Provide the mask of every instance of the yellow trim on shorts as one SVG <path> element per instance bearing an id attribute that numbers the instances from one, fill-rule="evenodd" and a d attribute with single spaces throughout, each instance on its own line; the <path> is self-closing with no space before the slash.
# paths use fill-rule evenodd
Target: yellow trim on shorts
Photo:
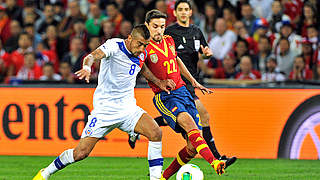
<path id="1" fill-rule="evenodd" d="M 176 118 L 172 113 L 172 112 L 167 109 L 162 102 L 160 98 L 160 94 L 158 94 L 154 97 L 157 97 L 155 98 L 156 100 L 156 104 L 160 111 L 166 115 L 170 117 L 176 122 Z"/>

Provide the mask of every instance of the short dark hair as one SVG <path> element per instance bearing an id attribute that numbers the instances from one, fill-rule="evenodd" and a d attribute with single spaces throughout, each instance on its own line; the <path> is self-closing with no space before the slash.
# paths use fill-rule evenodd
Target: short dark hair
<path id="1" fill-rule="evenodd" d="M 145 22 L 147 22 L 149 24 L 152 19 L 162 18 L 166 19 L 167 17 L 167 15 L 156 9 L 155 9 L 148 11 L 145 18 Z"/>
<path id="2" fill-rule="evenodd" d="M 178 0 L 175 2 L 174 9 L 175 10 L 177 10 L 178 5 L 181 3 L 187 3 L 188 4 L 190 9 L 192 9 L 191 2 L 188 0 Z"/>
<path id="3" fill-rule="evenodd" d="M 46 62 L 43 66 L 43 67 L 48 66 L 52 67 L 53 69 L 54 67 L 54 66 L 52 62 Z"/>
<path id="4" fill-rule="evenodd" d="M 132 37 L 133 36 L 138 33 L 139 34 L 145 39 L 146 39 L 146 40 L 150 38 L 150 33 L 146 25 L 144 24 L 138 24 L 140 25 L 136 25 L 133 29 L 131 33 Z"/>

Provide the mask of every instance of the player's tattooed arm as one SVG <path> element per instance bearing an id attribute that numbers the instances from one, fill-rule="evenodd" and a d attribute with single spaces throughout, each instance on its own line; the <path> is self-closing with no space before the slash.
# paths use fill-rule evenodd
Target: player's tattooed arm
<path id="1" fill-rule="evenodd" d="M 172 79 L 162 80 L 158 79 L 150 70 L 147 66 L 146 64 L 143 64 L 141 71 L 141 73 L 147 80 L 152 82 L 156 85 L 161 89 L 165 91 L 169 94 L 170 94 L 170 90 L 176 89 L 175 88 L 176 84 L 175 83 Z"/>
<path id="2" fill-rule="evenodd" d="M 203 94 L 207 93 L 209 94 L 213 93 L 213 91 L 209 89 L 204 87 L 204 86 L 197 82 L 188 70 L 180 58 L 177 55 L 177 61 L 181 74 L 191 83 L 193 87 L 200 89 Z"/>
<path id="3" fill-rule="evenodd" d="M 91 72 L 91 67 L 94 62 L 100 60 L 105 57 L 105 53 L 101 50 L 99 49 L 97 49 L 95 50 L 86 56 L 83 60 L 83 65 L 82 69 L 76 72 L 75 74 L 81 79 L 85 78 L 86 82 L 89 83 L 90 76 Z"/>

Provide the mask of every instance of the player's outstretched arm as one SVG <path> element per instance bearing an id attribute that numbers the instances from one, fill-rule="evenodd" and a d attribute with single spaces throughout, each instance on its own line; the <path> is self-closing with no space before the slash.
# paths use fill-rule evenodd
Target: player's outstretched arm
<path id="1" fill-rule="evenodd" d="M 213 93 L 213 91 L 205 87 L 196 81 L 189 71 L 188 70 L 180 58 L 177 55 L 177 62 L 180 69 L 181 74 L 193 85 L 193 87 L 200 89 L 203 94 L 207 93 L 209 94 Z"/>
<path id="2" fill-rule="evenodd" d="M 85 78 L 86 82 L 89 83 L 90 76 L 91 72 L 91 67 L 94 62 L 100 60 L 105 57 L 105 53 L 101 50 L 99 49 L 97 49 L 95 50 L 86 56 L 83 60 L 83 65 L 82 69 L 76 72 L 75 74 L 81 79 Z"/>
<path id="3" fill-rule="evenodd" d="M 170 94 L 170 90 L 174 90 L 176 85 L 174 81 L 171 79 L 161 80 L 156 77 L 150 70 L 147 66 L 146 64 L 143 64 L 141 71 L 142 75 L 149 81 L 153 82 L 156 85 L 161 89 L 165 91 L 169 94 Z"/>

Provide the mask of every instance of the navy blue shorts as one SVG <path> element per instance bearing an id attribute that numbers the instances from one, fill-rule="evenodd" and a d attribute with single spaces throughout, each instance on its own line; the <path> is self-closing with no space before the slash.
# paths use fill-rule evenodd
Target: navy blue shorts
<path id="1" fill-rule="evenodd" d="M 168 94 L 164 91 L 159 93 L 154 96 L 153 101 L 155 106 L 162 116 L 167 122 L 170 127 L 178 133 L 184 132 L 184 131 L 179 125 L 176 121 L 176 118 L 180 112 L 186 112 L 190 114 L 194 120 L 199 129 L 202 130 L 202 126 L 199 114 L 196 108 L 193 98 L 190 93 L 185 86 L 184 86 L 180 88 L 172 91 Z"/>

